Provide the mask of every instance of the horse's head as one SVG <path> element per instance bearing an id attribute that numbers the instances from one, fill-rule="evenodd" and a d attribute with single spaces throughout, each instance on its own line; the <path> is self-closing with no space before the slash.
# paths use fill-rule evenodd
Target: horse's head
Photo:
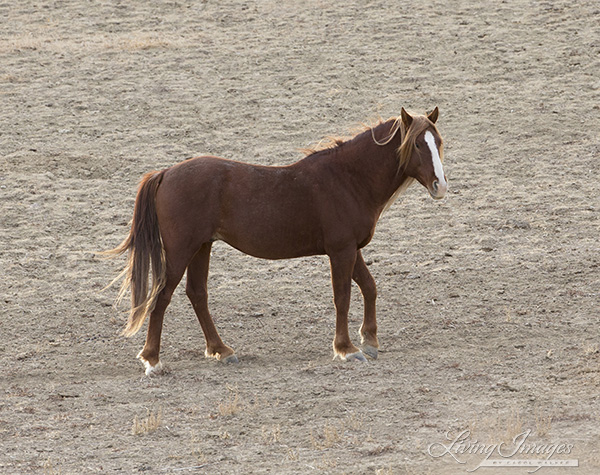
<path id="1" fill-rule="evenodd" d="M 440 199 L 444 197 L 447 190 L 447 183 L 442 164 L 443 160 L 443 144 L 442 139 L 435 125 L 439 112 L 437 106 L 428 116 L 411 116 L 402 108 L 401 117 L 404 134 L 402 144 L 399 150 L 401 163 L 406 174 L 420 182 L 426 188 L 434 199 Z"/>

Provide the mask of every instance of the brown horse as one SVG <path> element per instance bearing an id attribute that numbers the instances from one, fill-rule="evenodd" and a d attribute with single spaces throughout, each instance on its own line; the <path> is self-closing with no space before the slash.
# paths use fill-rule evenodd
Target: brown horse
<path id="1" fill-rule="evenodd" d="M 303 159 L 288 166 L 259 166 L 209 156 L 190 159 L 165 170 L 151 172 L 143 176 L 136 199 L 132 223 L 128 238 L 108 254 L 117 255 L 128 252 L 128 264 L 120 276 L 125 276 L 119 298 L 131 287 L 132 307 L 124 334 L 130 337 L 140 329 L 146 317 L 150 316 L 145 344 L 138 357 L 144 364 L 148 375 L 162 368 L 159 355 L 163 317 L 172 295 L 187 268 L 186 292 L 192 304 L 206 339 L 206 356 L 227 362 L 238 362 L 233 349 L 223 343 L 215 327 L 207 305 L 207 280 L 212 242 L 221 240 L 249 255 L 267 259 L 279 259 L 325 254 L 329 257 L 336 315 L 336 329 L 333 343 L 334 355 L 344 360 L 366 361 L 363 353 L 375 359 L 379 348 L 375 313 L 376 285 L 361 255 L 361 249 L 370 242 L 380 215 L 415 179 L 427 188 L 432 198 L 439 199 L 445 195 L 447 184 L 442 166 L 443 154 L 442 139 L 435 125 L 438 115 L 438 108 L 426 116 L 411 116 L 403 108 L 400 117 L 383 122 L 344 142 L 338 141 L 331 147 L 310 153 Z M 352 279 L 358 284 L 364 299 L 364 318 L 360 331 L 362 351 L 351 342 L 348 330 L 348 317 Z M 152 284 L 149 290 L 149 271 L 152 270 Z"/>

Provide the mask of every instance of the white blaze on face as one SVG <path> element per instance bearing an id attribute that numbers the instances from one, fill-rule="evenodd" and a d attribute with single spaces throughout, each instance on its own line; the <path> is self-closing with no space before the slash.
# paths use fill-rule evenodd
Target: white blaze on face
<path id="1" fill-rule="evenodd" d="M 446 191 L 447 187 L 447 183 L 445 177 L 439 151 L 433 135 L 430 131 L 427 131 L 424 136 L 425 141 L 430 149 L 434 170 L 435 175 L 438 182 L 438 188 L 442 194 Z"/>

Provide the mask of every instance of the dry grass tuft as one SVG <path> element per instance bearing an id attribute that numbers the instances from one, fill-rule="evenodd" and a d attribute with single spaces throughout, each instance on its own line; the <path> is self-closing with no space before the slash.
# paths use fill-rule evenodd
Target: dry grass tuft
<path id="1" fill-rule="evenodd" d="M 584 355 L 587 356 L 593 355 L 599 353 L 600 349 L 599 345 L 597 343 L 593 343 L 591 344 L 584 344 Z"/>
<path id="2" fill-rule="evenodd" d="M 342 439 L 339 428 L 334 425 L 327 424 L 323 427 L 322 432 L 315 435 L 311 428 L 310 435 L 311 444 L 316 450 L 321 450 L 331 448 L 339 444 Z"/>
<path id="3" fill-rule="evenodd" d="M 163 413 L 162 408 L 159 408 L 156 412 L 154 411 L 147 410 L 147 414 L 145 418 L 141 419 L 136 415 L 134 418 L 132 428 L 132 435 L 138 435 L 150 433 L 155 431 L 161 426 Z"/>
<path id="4" fill-rule="evenodd" d="M 365 441 L 372 441 L 371 428 L 367 431 L 365 427 L 365 416 L 351 412 L 345 416 L 342 420 L 339 420 L 334 423 L 327 423 L 320 429 L 316 430 L 310 429 L 309 438 L 310 444 L 314 450 L 324 450 L 341 446 L 353 446 Z"/>
<path id="5" fill-rule="evenodd" d="M 270 428 L 266 426 L 262 426 L 262 440 L 264 444 L 281 443 L 282 436 L 281 431 L 281 426 L 278 424 L 271 427 Z"/>
<path id="6" fill-rule="evenodd" d="M 192 456 L 195 457 L 197 463 L 201 465 L 207 462 L 208 458 L 201 448 L 201 444 L 203 440 L 199 435 L 195 434 L 192 439 Z"/>
<path id="7" fill-rule="evenodd" d="M 294 462 L 299 460 L 299 455 L 298 451 L 288 447 L 287 449 L 287 453 L 285 459 Z"/>
<path id="8" fill-rule="evenodd" d="M 62 473 L 60 469 L 57 469 L 54 465 L 53 461 L 50 459 L 48 459 L 44 462 L 43 467 L 43 471 L 44 475 L 59 475 Z"/>
<path id="9" fill-rule="evenodd" d="M 360 414 L 357 415 L 356 413 L 352 412 L 346 418 L 346 424 L 349 429 L 356 431 L 361 430 L 364 424 L 364 415 Z"/>
<path id="10" fill-rule="evenodd" d="M 220 402 L 217 407 L 218 415 L 224 417 L 228 417 L 233 416 L 243 411 L 244 407 L 240 399 L 237 389 L 228 388 L 231 392 L 225 401 Z"/>
<path id="11" fill-rule="evenodd" d="M 510 413 L 506 421 L 506 425 L 504 439 L 505 442 L 508 443 L 512 442 L 515 437 L 523 432 L 523 422 L 519 411 L 513 408 Z"/>
<path id="12" fill-rule="evenodd" d="M 327 454 L 323 454 L 321 461 L 317 466 L 318 469 L 325 472 L 329 472 L 336 468 L 338 464 L 337 465 L 337 460 L 336 460 L 331 456 Z"/>
<path id="13" fill-rule="evenodd" d="M 510 306 L 506 306 L 505 309 L 505 321 L 508 323 L 512 323 L 513 321 L 513 314 L 512 309 Z"/>
<path id="14" fill-rule="evenodd" d="M 553 416 L 552 414 L 546 414 L 541 412 L 538 408 L 535 412 L 535 418 L 536 432 L 538 436 L 542 437 L 548 434 L 551 429 Z"/>

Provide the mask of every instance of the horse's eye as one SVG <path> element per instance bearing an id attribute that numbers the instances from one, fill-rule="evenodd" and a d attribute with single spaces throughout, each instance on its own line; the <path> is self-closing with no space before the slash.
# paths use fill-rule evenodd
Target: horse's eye
<path id="1" fill-rule="evenodd" d="M 418 150 L 420 148 L 418 143 L 415 143 L 415 146 Z"/>

